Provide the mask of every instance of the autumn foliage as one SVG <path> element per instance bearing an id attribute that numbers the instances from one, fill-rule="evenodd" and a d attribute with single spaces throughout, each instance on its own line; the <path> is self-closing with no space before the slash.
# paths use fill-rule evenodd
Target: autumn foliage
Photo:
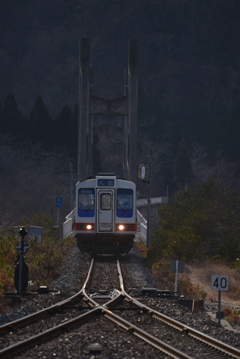
<path id="1" fill-rule="evenodd" d="M 40 213 L 35 216 L 33 220 L 35 225 L 43 227 L 43 244 L 38 244 L 37 238 L 28 241 L 29 245 L 29 251 L 23 256 L 29 268 L 29 276 L 28 280 L 31 281 L 32 285 L 31 289 L 35 289 L 39 287 L 39 285 L 47 285 L 55 278 L 59 275 L 59 271 L 63 263 L 64 256 L 70 247 L 75 242 L 71 238 L 64 240 L 60 239 L 60 234 L 58 229 L 53 229 L 53 220 L 43 213 Z M 17 257 L 16 245 L 19 239 L 18 232 L 14 228 L 10 228 L 6 231 L 0 231 L 0 249 L 1 253 L 0 258 L 0 297 L 2 297 L 6 291 L 14 291 L 14 274 Z M 27 229 L 28 224 L 29 224 L 27 220 L 24 225 Z"/>

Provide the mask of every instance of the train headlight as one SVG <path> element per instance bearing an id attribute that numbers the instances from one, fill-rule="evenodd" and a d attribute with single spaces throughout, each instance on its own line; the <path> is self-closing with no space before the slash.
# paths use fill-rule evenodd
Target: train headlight
<path id="1" fill-rule="evenodd" d="M 118 224 L 116 228 L 117 231 L 133 231 L 134 229 L 132 224 L 127 224 L 128 223 L 124 224 Z"/>
<path id="2" fill-rule="evenodd" d="M 74 225 L 75 230 L 86 231 L 94 231 L 95 229 L 95 224 L 93 223 L 75 223 L 75 227 Z"/>

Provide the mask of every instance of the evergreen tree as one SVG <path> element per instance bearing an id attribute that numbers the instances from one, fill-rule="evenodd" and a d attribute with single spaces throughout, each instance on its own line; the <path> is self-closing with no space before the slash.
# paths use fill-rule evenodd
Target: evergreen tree
<path id="1" fill-rule="evenodd" d="M 3 116 L 3 107 L 1 101 L 0 102 L 0 132 L 2 130 L 2 126 Z"/>
<path id="2" fill-rule="evenodd" d="M 67 152 L 70 157 L 77 161 L 78 141 L 78 105 L 76 105 L 73 111 L 72 116 L 71 122 L 67 124 L 68 128 L 68 136 L 66 144 L 67 148 Z"/>
<path id="3" fill-rule="evenodd" d="M 60 113 L 54 122 L 54 144 L 58 147 L 62 148 L 67 149 L 67 148 L 71 142 L 71 137 L 70 139 L 71 133 L 71 128 L 73 120 L 73 114 L 69 106 L 65 105 L 62 109 Z"/>
<path id="4" fill-rule="evenodd" d="M 13 134 L 17 134 L 18 135 L 21 124 L 22 116 L 21 112 L 18 110 L 18 106 L 15 98 L 15 94 L 12 91 L 8 92 L 8 93 L 4 102 L 4 105 L 2 111 L 1 122 L 0 127 L 1 125 L 1 130 L 3 133 L 10 132 Z"/>
<path id="5" fill-rule="evenodd" d="M 29 134 L 29 136 L 33 139 L 44 143 L 48 145 L 48 147 L 51 146 L 53 139 L 53 121 L 49 113 L 44 104 L 43 100 L 41 96 L 38 96 L 30 115 Z"/>
<path id="6" fill-rule="evenodd" d="M 193 177 L 191 162 L 189 156 L 188 151 L 188 147 L 183 137 L 181 141 L 179 144 L 177 149 L 176 156 L 173 166 L 173 176 L 174 176 L 173 180 L 177 185 L 179 189 L 183 189 L 190 185 L 191 185 Z"/>
<path id="7" fill-rule="evenodd" d="M 240 140 L 239 142 L 240 134 L 240 105 L 238 100 L 232 107 L 232 108 L 229 115 L 228 124 L 228 133 L 226 147 L 228 151 L 230 158 L 234 160 L 234 161 L 239 160 L 240 154 Z"/>

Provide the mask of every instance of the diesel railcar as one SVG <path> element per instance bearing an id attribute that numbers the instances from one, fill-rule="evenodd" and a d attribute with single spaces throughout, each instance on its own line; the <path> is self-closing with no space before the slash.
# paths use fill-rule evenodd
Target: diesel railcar
<path id="1" fill-rule="evenodd" d="M 93 255 L 104 254 L 127 254 L 132 248 L 136 230 L 136 187 L 134 183 L 120 178 L 112 174 L 100 174 L 92 178 L 87 179 L 76 184 L 76 205 L 74 229 L 74 233 L 77 240 L 77 244 L 80 250 Z"/>

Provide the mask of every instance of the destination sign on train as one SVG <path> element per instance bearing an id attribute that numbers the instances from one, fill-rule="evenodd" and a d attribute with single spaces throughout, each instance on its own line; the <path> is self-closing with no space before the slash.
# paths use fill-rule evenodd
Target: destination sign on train
<path id="1" fill-rule="evenodd" d="M 107 187 L 105 186 L 109 187 L 107 186 L 111 187 L 114 186 L 114 180 L 112 179 L 98 179 L 98 186 L 102 186 Z"/>

